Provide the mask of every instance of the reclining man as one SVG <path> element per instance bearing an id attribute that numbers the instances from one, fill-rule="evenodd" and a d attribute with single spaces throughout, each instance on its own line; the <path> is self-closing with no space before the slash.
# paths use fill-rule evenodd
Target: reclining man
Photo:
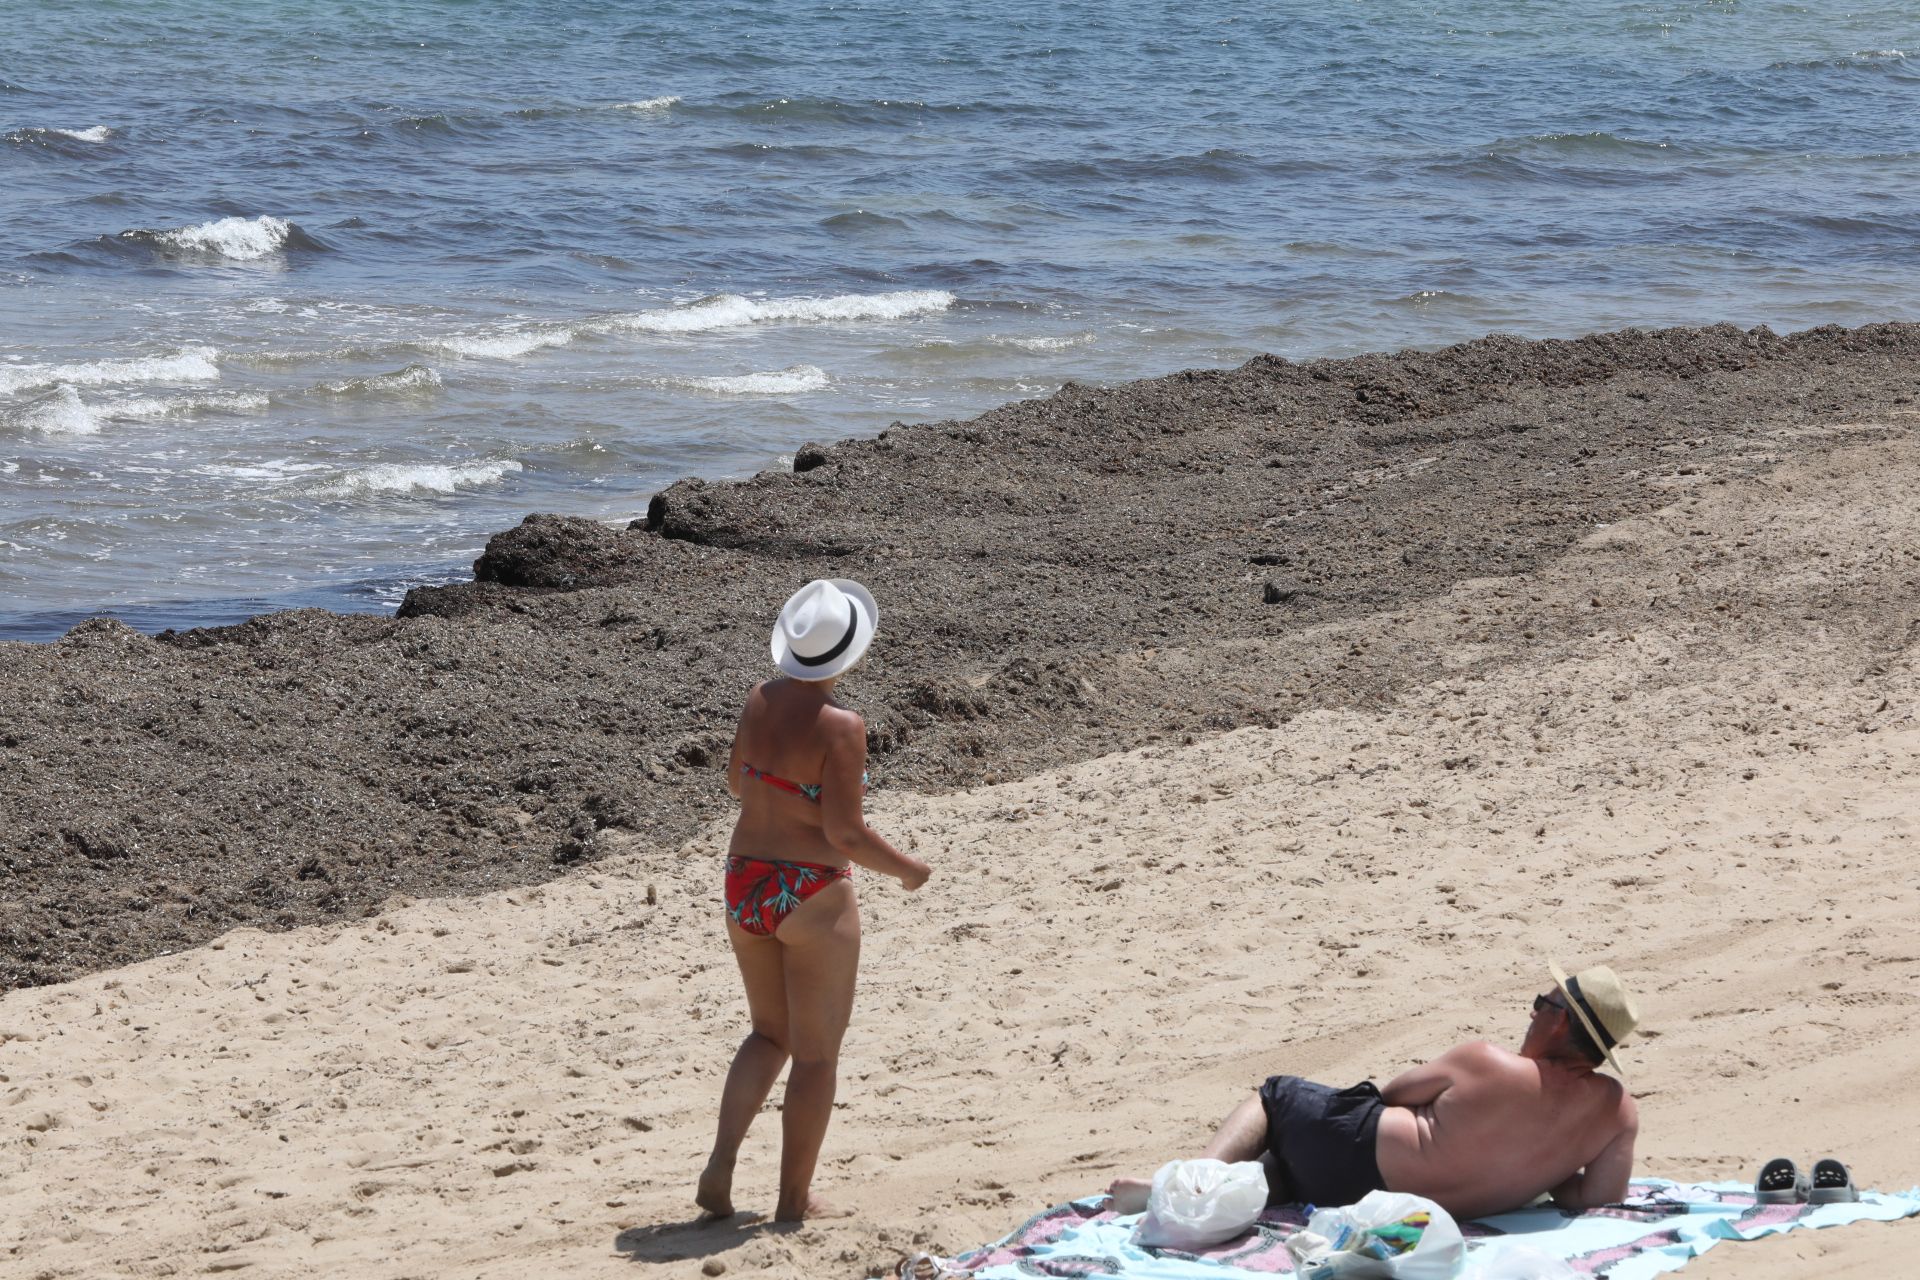
<path id="1" fill-rule="evenodd" d="M 1570 978 L 1550 962 L 1555 986 L 1534 999 L 1532 1016 L 1518 1054 L 1481 1041 L 1465 1044 L 1396 1077 L 1381 1091 L 1369 1081 L 1341 1091 L 1290 1076 L 1274 1076 L 1229 1115 L 1202 1154 L 1229 1162 L 1260 1159 L 1268 1171 L 1269 1203 L 1351 1204 L 1375 1188 L 1418 1194 L 1463 1219 L 1514 1210 L 1549 1192 L 1555 1205 L 1572 1212 L 1620 1201 L 1628 1190 L 1637 1125 L 1637 1106 L 1618 1080 L 1595 1071 L 1604 1061 L 1620 1071 L 1611 1049 L 1634 1030 L 1638 1017 L 1631 995 L 1609 967 L 1595 965 Z M 1109 1188 L 1118 1213 L 1144 1209 L 1151 1182 L 1123 1177 Z"/>

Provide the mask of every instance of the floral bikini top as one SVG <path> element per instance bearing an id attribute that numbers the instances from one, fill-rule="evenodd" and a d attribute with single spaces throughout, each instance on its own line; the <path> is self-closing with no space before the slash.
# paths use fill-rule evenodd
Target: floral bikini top
<path id="1" fill-rule="evenodd" d="M 774 787 L 802 797 L 810 802 L 818 804 L 821 798 L 822 784 L 801 784 L 782 778 L 743 762 L 740 769 L 744 776 L 764 782 Z M 868 786 L 869 775 L 863 771 L 862 784 L 863 790 Z"/>

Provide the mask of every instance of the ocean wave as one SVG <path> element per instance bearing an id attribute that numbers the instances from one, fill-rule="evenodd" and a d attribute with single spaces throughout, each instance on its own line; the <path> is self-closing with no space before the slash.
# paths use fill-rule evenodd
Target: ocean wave
<path id="1" fill-rule="evenodd" d="M 910 290 L 879 294 L 854 294 L 815 298 L 799 297 L 759 300 L 729 294 L 713 295 L 685 305 L 617 316 L 606 322 L 610 327 L 659 333 L 691 333 L 780 321 L 850 321 L 898 319 L 946 310 L 955 304 L 955 295 L 941 290 Z"/>
<path id="2" fill-rule="evenodd" d="M 107 125 L 97 125 L 83 129 L 68 129 L 53 127 L 32 126 L 10 131 L 3 136 L 7 142 L 18 144 L 31 144 L 42 143 L 54 139 L 62 139 L 90 144 L 104 143 L 112 137 L 114 130 Z"/>
<path id="3" fill-rule="evenodd" d="M 1402 296 L 1385 300 L 1384 305 L 1394 308 L 1406 308 L 1421 310 L 1434 307 L 1449 308 L 1474 308 L 1481 304 L 1479 299 L 1472 296 L 1439 289 L 1424 289 Z"/>
<path id="4" fill-rule="evenodd" d="M 462 335 L 438 340 L 426 345 L 461 357 L 491 359 L 513 359 L 542 349 L 567 345 L 579 336 L 580 330 L 566 326 L 548 326 L 535 329 L 514 330 L 496 334 Z"/>
<path id="5" fill-rule="evenodd" d="M 421 494 L 451 495 L 462 489 L 498 483 L 508 474 L 523 470 L 521 462 L 507 459 L 464 464 L 381 464 L 351 472 L 306 490 L 314 496 L 344 498 Z"/>
<path id="6" fill-rule="evenodd" d="M 228 463 L 209 463 L 196 468 L 199 474 L 223 478 L 253 481 L 282 482 L 291 478 L 327 470 L 325 464 L 282 459 L 250 464 Z"/>
<path id="7" fill-rule="evenodd" d="M 1602 131 L 1583 133 L 1551 133 L 1499 139 L 1485 149 L 1487 154 L 1509 154 L 1537 152 L 1555 156 L 1583 156 L 1606 157 L 1643 156 L 1651 158 L 1663 152 L 1671 153 L 1682 150 L 1671 143 L 1640 140 Z"/>
<path id="8" fill-rule="evenodd" d="M 823 229 L 836 232 L 856 233 L 883 231 L 906 230 L 908 223 L 898 218 L 861 209 L 823 218 L 818 224 Z"/>
<path id="9" fill-rule="evenodd" d="M 1203 152 L 1110 161 L 1103 167 L 1114 175 L 1130 180 L 1206 180 L 1218 182 L 1240 181 L 1251 176 L 1261 168 L 1252 155 L 1232 149 L 1214 148 Z"/>
<path id="10" fill-rule="evenodd" d="M 646 99 L 612 104 L 612 109 L 636 111 L 656 111 L 668 108 L 682 102 L 679 96 L 663 96 Z"/>
<path id="11" fill-rule="evenodd" d="M 480 138 L 496 133 L 504 127 L 502 117 L 489 113 L 456 114 L 452 113 L 430 113 L 395 117 L 380 122 L 374 127 L 361 130 L 358 135 L 362 139 L 376 137 L 378 129 L 405 138 L 419 138 L 431 141 L 443 138 Z"/>
<path id="12" fill-rule="evenodd" d="M 857 125 L 911 124 L 930 116 L 953 117 L 1012 114 L 1032 110 L 1025 105 L 992 101 L 933 103 L 911 99 L 871 99 L 863 101 L 828 98 L 772 98 L 722 103 L 709 108 L 721 114 L 755 122 L 827 123 Z"/>
<path id="13" fill-rule="evenodd" d="M 783 144 L 753 141 L 738 141 L 714 144 L 706 148 L 708 154 L 735 160 L 767 161 L 772 160 L 795 159 L 807 161 L 824 161 L 867 158 L 872 154 L 863 147 L 841 144 L 795 143 Z"/>
<path id="14" fill-rule="evenodd" d="M 290 221 L 270 215 L 253 218 L 229 217 L 185 227 L 162 230 L 138 229 L 120 232 L 118 241 L 142 245 L 161 255 L 218 258 L 236 261 L 253 261 L 293 249 L 321 250 L 327 247 Z"/>
<path id="15" fill-rule="evenodd" d="M 798 394 L 825 389 L 831 380 L 825 371 L 817 367 L 803 364 L 776 371 L 733 376 L 691 377 L 671 380 L 672 385 L 732 395 L 775 395 Z"/>
<path id="16" fill-rule="evenodd" d="M 460 335 L 416 342 L 409 345 L 466 358 L 513 359 L 547 348 L 565 346 L 586 335 L 619 332 L 690 334 L 769 323 L 884 321 L 946 310 L 957 302 L 954 294 L 936 290 L 908 290 L 888 293 L 758 299 L 729 294 L 712 295 L 686 304 L 574 322 Z"/>
<path id="17" fill-rule="evenodd" d="M 322 393 L 335 396 L 414 394 L 438 391 L 443 385 L 441 377 L 434 369 L 422 364 L 415 363 L 390 372 L 337 382 L 321 383 L 317 389 Z"/>
<path id="18" fill-rule="evenodd" d="M 1007 344 L 1021 349 L 1038 352 L 1061 350 L 1091 344 L 1097 339 L 1094 333 L 1080 333 L 1072 335 L 1054 336 L 1012 337 L 1005 339 Z"/>
<path id="19" fill-rule="evenodd" d="M 1800 60 L 1783 60 L 1769 64 L 1767 71 L 1819 72 L 1832 71 L 1852 71 L 1893 72 L 1905 77 L 1913 74 L 1912 69 L 1904 65 L 1909 59 L 1908 52 L 1895 48 L 1878 50 L 1862 50 L 1847 56 Z"/>
<path id="20" fill-rule="evenodd" d="M 101 418 L 82 401 L 75 387 L 62 383 L 51 390 L 0 416 L 0 424 L 16 432 L 30 432 L 43 435 L 72 436 L 97 434 L 101 428 Z"/>
<path id="21" fill-rule="evenodd" d="M 944 337 L 934 338 L 916 344 L 897 346 L 879 354 L 880 359 L 890 364 L 911 367 L 960 367 L 976 361 L 1006 360 L 1010 350 L 1034 353 L 1049 353 L 1090 345 L 1098 341 L 1098 334 L 1091 332 L 1081 332 L 1076 334 L 1015 336 L 995 333 L 959 340 Z"/>
<path id="22" fill-rule="evenodd" d="M 219 380 L 220 373 L 215 361 L 219 353 L 212 347 L 186 347 L 171 355 L 114 359 L 56 365 L 32 365 L 0 366 L 0 395 L 64 383 L 75 387 L 129 383 L 173 383 Z"/>
<path id="23" fill-rule="evenodd" d="M 236 414 L 259 412 L 269 407 L 271 399 L 264 393 L 236 392 L 210 395 L 190 395 L 170 397 L 144 397 L 110 402 L 99 410 L 100 416 L 108 419 L 126 421 L 147 421 L 196 415 L 205 412 Z"/>

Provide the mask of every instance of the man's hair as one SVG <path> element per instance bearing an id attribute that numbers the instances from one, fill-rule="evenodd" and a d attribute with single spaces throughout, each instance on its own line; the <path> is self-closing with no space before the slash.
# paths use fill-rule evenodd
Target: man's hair
<path id="1" fill-rule="evenodd" d="M 1604 1052 L 1574 1012 L 1570 1008 L 1567 1012 L 1567 1025 L 1570 1044 L 1596 1068 L 1606 1060 Z"/>

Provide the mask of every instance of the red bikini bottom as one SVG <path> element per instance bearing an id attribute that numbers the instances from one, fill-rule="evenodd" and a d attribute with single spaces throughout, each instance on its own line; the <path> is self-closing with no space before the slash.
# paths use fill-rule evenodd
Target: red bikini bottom
<path id="1" fill-rule="evenodd" d="M 746 932 L 759 936 L 772 936 L 781 922 L 801 903 L 837 880 L 851 878 L 852 867 L 833 867 L 808 863 L 728 856 L 724 891 L 728 916 Z"/>

